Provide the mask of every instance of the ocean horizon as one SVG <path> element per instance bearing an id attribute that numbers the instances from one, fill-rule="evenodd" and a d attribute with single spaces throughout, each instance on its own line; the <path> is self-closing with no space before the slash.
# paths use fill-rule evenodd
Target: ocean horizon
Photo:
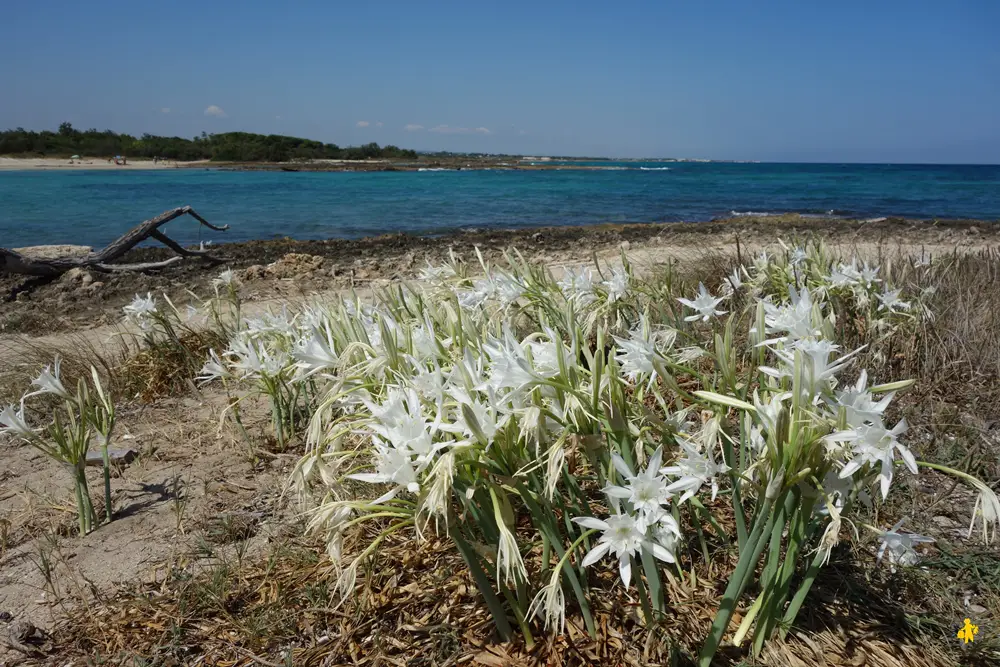
<path id="1" fill-rule="evenodd" d="M 211 241 L 215 243 L 286 237 L 301 239 L 353 238 L 390 233 L 433 235 L 464 229 L 510 229 L 560 225 L 705 221 L 726 217 L 796 213 L 820 217 L 871 218 L 875 217 L 1000 219 L 1000 165 L 910 165 L 735 162 L 550 161 L 544 163 L 596 167 L 584 170 L 454 170 L 426 169 L 415 172 L 296 172 L 228 171 L 216 169 L 0 171 L 0 247 L 64 243 L 102 246 L 145 219 L 177 206 L 190 205 L 214 224 L 231 225 L 225 234 L 199 228 L 192 220 L 170 223 L 170 236 L 185 244 Z"/>

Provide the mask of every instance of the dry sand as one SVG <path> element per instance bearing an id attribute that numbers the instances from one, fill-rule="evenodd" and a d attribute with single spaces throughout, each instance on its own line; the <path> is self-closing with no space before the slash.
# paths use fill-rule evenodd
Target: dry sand
<path id="1" fill-rule="evenodd" d="M 0 157 L 0 171 L 21 170 L 141 170 L 168 169 L 196 165 L 206 161 L 184 162 L 166 160 L 155 163 L 151 160 L 130 160 L 124 165 L 119 165 L 100 158 L 87 158 L 72 160 L 65 158 L 20 158 Z"/>

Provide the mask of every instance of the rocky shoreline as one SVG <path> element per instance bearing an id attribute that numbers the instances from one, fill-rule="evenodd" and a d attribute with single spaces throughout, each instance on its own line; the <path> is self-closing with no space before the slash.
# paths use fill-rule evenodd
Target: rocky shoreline
<path id="1" fill-rule="evenodd" d="M 427 262 L 438 263 L 447 258 L 449 249 L 474 262 L 474 249 L 478 247 L 488 260 L 501 261 L 504 250 L 515 247 L 527 256 L 552 265 L 590 260 L 594 255 L 615 256 L 621 250 L 646 249 L 675 257 L 694 257 L 715 250 L 732 250 L 759 242 L 816 235 L 836 244 L 874 243 L 925 246 L 933 253 L 962 246 L 973 249 L 1000 246 L 1000 222 L 965 220 L 920 221 L 894 218 L 872 220 L 820 219 L 791 215 L 785 216 L 745 217 L 695 223 L 608 224 L 517 229 L 484 229 L 457 231 L 437 236 L 393 234 L 357 239 L 296 240 L 290 238 L 218 244 L 213 251 L 228 260 L 225 266 L 239 272 L 251 293 L 263 298 L 276 291 L 300 294 L 367 285 L 372 281 L 412 278 Z M 9 298 L 13 291 L 25 282 L 21 276 L 0 276 L 0 334 L 35 334 L 115 321 L 120 315 L 119 309 L 138 293 L 167 292 L 180 305 L 191 299 L 191 292 L 204 296 L 211 292 L 211 281 L 223 268 L 188 260 L 158 272 L 146 274 L 102 274 L 78 269 L 55 281 Z M 157 247 L 144 247 L 131 250 L 119 261 L 133 263 L 167 259 L 171 251 Z M 65 249 L 42 246 L 30 249 L 32 253 L 58 254 Z M 74 253 L 86 252 L 86 247 L 72 246 Z"/>

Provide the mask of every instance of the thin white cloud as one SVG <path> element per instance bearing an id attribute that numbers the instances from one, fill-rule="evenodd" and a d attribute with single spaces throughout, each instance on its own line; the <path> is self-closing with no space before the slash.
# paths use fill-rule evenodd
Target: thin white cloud
<path id="1" fill-rule="evenodd" d="M 276 115 L 275 118 L 275 120 L 281 120 L 282 117 L 280 115 Z"/>
<path id="2" fill-rule="evenodd" d="M 443 124 L 432 128 L 428 131 L 443 134 L 484 134 L 488 135 L 493 133 L 487 128 L 483 127 L 471 128 L 451 126 Z"/>
<path id="3" fill-rule="evenodd" d="M 209 105 L 204 111 L 204 115 L 213 117 L 222 118 L 228 117 L 227 116 L 226 112 L 220 107 L 216 105 Z"/>
<path id="4" fill-rule="evenodd" d="M 164 114 L 169 114 L 171 111 L 171 109 L 166 107 L 160 109 L 160 112 Z"/>
<path id="5" fill-rule="evenodd" d="M 527 131 L 522 129 L 517 133 L 521 136 L 523 136 L 527 134 Z"/>
<path id="6" fill-rule="evenodd" d="M 405 131 L 420 131 L 424 129 L 424 126 L 418 124 L 414 124 L 410 123 L 412 124 L 407 124 L 404 128 Z"/>
<path id="7" fill-rule="evenodd" d="M 383 125 L 384 124 L 380 121 L 377 121 L 375 124 L 376 127 L 382 127 Z"/>
<path id="8" fill-rule="evenodd" d="M 363 121 L 365 120 L 361 121 L 358 121 L 356 124 L 357 127 L 362 128 L 367 127 L 370 125 L 369 121 Z"/>

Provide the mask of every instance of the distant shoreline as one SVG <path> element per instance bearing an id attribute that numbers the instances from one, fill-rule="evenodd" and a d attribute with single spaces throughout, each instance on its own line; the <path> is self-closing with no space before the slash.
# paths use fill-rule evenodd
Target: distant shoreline
<path id="1" fill-rule="evenodd" d="M 101 158 L 83 158 L 79 159 L 57 158 L 22 158 L 0 157 L 0 171 L 67 171 L 76 170 L 80 171 L 95 170 L 107 171 L 120 170 L 126 171 L 145 170 L 157 170 L 200 166 L 208 163 L 208 161 L 188 162 L 180 162 L 169 160 L 154 162 L 148 159 L 130 160 L 124 165 L 117 164 Z"/>
<path id="2" fill-rule="evenodd" d="M 518 171 L 598 171 L 637 168 L 599 165 L 565 164 L 555 161 L 526 161 L 506 158 L 452 157 L 427 157 L 416 160 L 397 160 L 383 159 L 361 160 L 326 159 L 290 162 L 242 162 L 202 160 L 191 161 L 162 160 L 155 163 L 149 159 L 130 160 L 122 166 L 101 158 L 89 157 L 78 159 L 43 157 L 0 157 L 0 171 L 76 171 L 99 170 L 103 171 L 126 170 L 199 169 L 226 171 L 342 172 L 395 172 L 503 170 Z M 674 160 L 669 164 L 678 164 L 683 162 Z"/>

